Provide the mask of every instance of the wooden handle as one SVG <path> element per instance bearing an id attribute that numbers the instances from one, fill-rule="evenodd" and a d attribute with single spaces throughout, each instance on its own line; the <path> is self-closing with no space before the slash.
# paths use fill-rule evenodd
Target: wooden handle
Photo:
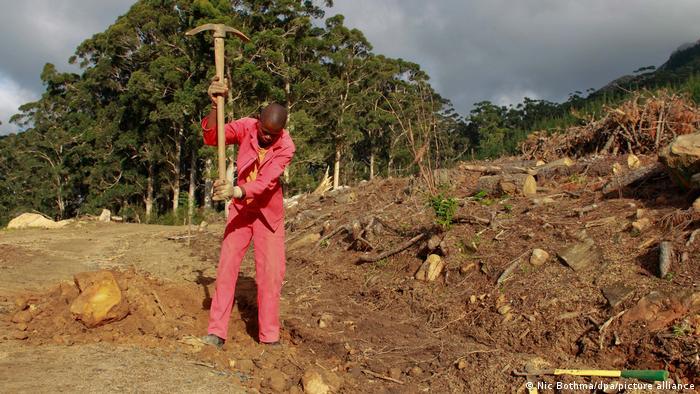
<path id="1" fill-rule="evenodd" d="M 226 167 L 225 144 L 225 130 L 224 107 L 224 96 L 217 96 L 217 136 L 218 158 L 218 180 L 226 180 Z M 215 60 L 216 74 L 218 77 L 220 82 L 224 82 L 224 38 L 215 37 Z"/>

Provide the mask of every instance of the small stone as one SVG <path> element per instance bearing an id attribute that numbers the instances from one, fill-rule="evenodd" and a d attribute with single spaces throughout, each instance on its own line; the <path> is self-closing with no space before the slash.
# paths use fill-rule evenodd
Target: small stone
<path id="1" fill-rule="evenodd" d="M 285 374 L 278 370 L 273 370 L 269 372 L 269 377 L 267 383 L 268 387 L 275 392 L 282 392 L 286 391 L 287 385 L 287 378 Z"/>
<path id="2" fill-rule="evenodd" d="M 444 262 L 441 257 L 435 254 L 431 254 L 425 261 L 421 266 L 415 276 L 416 279 L 426 281 L 434 281 L 438 278 L 442 271 L 444 267 Z"/>
<path id="3" fill-rule="evenodd" d="M 629 169 L 634 170 L 640 167 L 641 163 L 638 157 L 634 154 L 630 153 L 627 158 L 627 165 Z"/>
<path id="4" fill-rule="evenodd" d="M 17 310 L 21 311 L 27 309 L 29 305 L 28 302 L 28 298 L 24 296 L 20 296 L 15 299 L 15 305 L 17 309 Z"/>
<path id="5" fill-rule="evenodd" d="M 304 392 L 297 386 L 292 386 L 289 390 L 289 394 L 301 394 Z"/>
<path id="6" fill-rule="evenodd" d="M 28 339 L 29 336 L 27 332 L 25 331 L 16 331 L 12 333 L 12 338 L 18 340 L 24 340 Z"/>
<path id="7" fill-rule="evenodd" d="M 530 264 L 536 267 L 542 266 L 542 265 L 546 263 L 549 258 L 549 254 L 545 251 L 537 248 L 532 251 L 532 254 L 530 258 Z"/>
<path id="8" fill-rule="evenodd" d="M 639 220 L 646 216 L 646 214 L 647 210 L 645 209 L 640 208 L 636 210 L 635 217 L 636 220 Z"/>
<path id="9" fill-rule="evenodd" d="M 695 213 L 700 213 L 700 198 L 698 198 L 693 202 L 692 207 Z"/>
<path id="10" fill-rule="evenodd" d="M 319 328 L 325 328 L 329 327 L 333 320 L 333 316 L 332 315 L 327 313 L 323 313 L 320 318 L 318 322 Z"/>
<path id="11" fill-rule="evenodd" d="M 30 323 L 33 318 L 33 314 L 32 316 L 31 310 L 27 309 L 26 310 L 22 310 L 14 314 L 11 320 L 14 323 Z"/>
<path id="12" fill-rule="evenodd" d="M 253 371 L 255 367 L 255 366 L 252 360 L 248 359 L 242 359 L 237 361 L 238 369 L 239 371 L 248 373 Z"/>
<path id="13" fill-rule="evenodd" d="M 641 233 L 642 232 L 651 226 L 651 222 L 649 218 L 642 218 L 632 223 L 632 228 Z"/>
<path id="14" fill-rule="evenodd" d="M 464 265 L 460 268 L 460 273 L 464 275 L 465 274 L 476 267 L 476 264 L 472 262 Z"/>
<path id="15" fill-rule="evenodd" d="M 611 307 L 614 308 L 621 303 L 628 299 L 634 292 L 634 288 L 627 286 L 622 282 L 617 282 L 613 284 L 602 289 L 601 291 Z"/>
<path id="16" fill-rule="evenodd" d="M 319 233 L 310 233 L 293 242 L 287 249 L 298 249 L 312 245 L 318 241 L 319 241 L 321 237 Z"/>
<path id="17" fill-rule="evenodd" d="M 409 375 L 413 377 L 418 377 L 422 375 L 423 373 L 423 369 L 417 366 L 413 366 L 409 371 Z"/>
<path id="18" fill-rule="evenodd" d="M 235 369 L 236 365 L 236 360 L 232 359 L 230 359 L 228 365 L 229 363 L 229 368 L 234 369 Z"/>
<path id="19" fill-rule="evenodd" d="M 204 221 L 203 221 L 199 223 L 198 229 L 199 231 L 203 231 L 207 229 L 208 225 L 208 222 Z"/>
<path id="20" fill-rule="evenodd" d="M 476 295 L 471 295 L 469 299 L 469 302 L 472 304 L 476 303 L 477 299 Z"/>
<path id="21" fill-rule="evenodd" d="M 21 331 L 26 331 L 28 329 L 28 325 L 29 324 L 21 322 L 23 323 L 18 323 L 16 326 L 17 329 Z"/>
<path id="22" fill-rule="evenodd" d="M 498 313 L 502 315 L 504 315 L 508 314 L 511 310 L 512 309 L 510 305 L 504 305 L 498 308 Z"/>
<path id="23" fill-rule="evenodd" d="M 321 374 L 317 370 L 313 369 L 309 369 L 303 374 L 302 379 L 302 385 L 304 389 L 304 393 L 309 394 L 326 394 L 330 392 L 330 387 L 325 383 Z"/>
<path id="24" fill-rule="evenodd" d="M 612 167 L 612 173 L 615 175 L 620 174 L 622 170 L 622 166 L 618 163 L 614 163 Z"/>
<path id="25" fill-rule="evenodd" d="M 388 369 L 388 375 L 393 379 L 399 380 L 401 378 L 402 372 L 400 368 L 395 367 Z"/>
<path id="26" fill-rule="evenodd" d="M 457 367 L 459 370 L 463 370 L 467 368 L 468 367 L 468 363 L 464 359 L 460 359 L 457 365 Z"/>
<path id="27" fill-rule="evenodd" d="M 581 271 L 600 263 L 602 259 L 602 252 L 592 239 L 586 239 L 585 240 L 576 244 L 568 246 L 558 253 L 560 259 L 575 271 Z"/>
<path id="28" fill-rule="evenodd" d="M 532 201 L 535 205 L 540 206 L 552 204 L 556 202 L 555 200 L 549 197 L 542 197 L 540 198 L 533 198 Z"/>
<path id="29" fill-rule="evenodd" d="M 111 220 L 111 214 L 110 210 L 106 209 L 103 209 L 100 215 L 99 220 L 101 222 L 110 222 Z"/>

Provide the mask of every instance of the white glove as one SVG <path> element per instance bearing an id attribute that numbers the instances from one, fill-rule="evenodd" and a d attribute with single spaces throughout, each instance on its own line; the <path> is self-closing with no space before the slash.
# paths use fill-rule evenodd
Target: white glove
<path id="1" fill-rule="evenodd" d="M 244 197 L 244 190 L 238 186 L 234 186 L 229 182 L 225 180 L 215 180 L 213 187 L 213 193 L 212 200 L 217 201 L 223 201 L 227 200 L 232 197 L 235 199 L 240 199 Z"/>

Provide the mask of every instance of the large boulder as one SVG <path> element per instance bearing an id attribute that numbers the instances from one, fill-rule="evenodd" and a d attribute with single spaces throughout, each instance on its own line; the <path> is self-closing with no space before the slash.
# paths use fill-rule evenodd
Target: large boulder
<path id="1" fill-rule="evenodd" d="M 80 295 L 76 298 L 70 306 L 70 311 L 75 319 L 80 321 L 88 328 L 96 327 L 111 322 L 120 320 L 129 314 L 129 307 L 117 282 L 111 272 L 107 271 L 99 271 L 90 273 L 80 273 L 75 276 L 75 281 L 78 287 L 81 291 Z"/>
<path id="2" fill-rule="evenodd" d="M 680 186 L 687 190 L 694 189 L 700 189 L 700 133 L 694 133 L 679 136 L 669 145 L 662 149 L 659 155 L 659 160 L 666 165 L 673 180 Z"/>
<path id="3" fill-rule="evenodd" d="M 39 214 L 33 213 L 24 213 L 10 221 L 7 227 L 9 229 L 41 228 L 50 229 L 61 228 L 72 222 L 72 220 L 65 220 L 58 222 L 56 222 Z"/>

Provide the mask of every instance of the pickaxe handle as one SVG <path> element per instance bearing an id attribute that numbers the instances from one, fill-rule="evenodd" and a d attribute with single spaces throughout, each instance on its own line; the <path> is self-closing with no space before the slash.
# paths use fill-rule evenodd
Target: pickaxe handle
<path id="1" fill-rule="evenodd" d="M 224 103 L 225 101 L 223 96 L 220 95 L 216 97 L 217 103 L 217 137 L 218 159 L 218 180 L 226 180 L 225 129 Z M 220 82 L 224 83 L 224 38 L 219 37 L 215 37 L 215 62 L 216 74 Z"/>

